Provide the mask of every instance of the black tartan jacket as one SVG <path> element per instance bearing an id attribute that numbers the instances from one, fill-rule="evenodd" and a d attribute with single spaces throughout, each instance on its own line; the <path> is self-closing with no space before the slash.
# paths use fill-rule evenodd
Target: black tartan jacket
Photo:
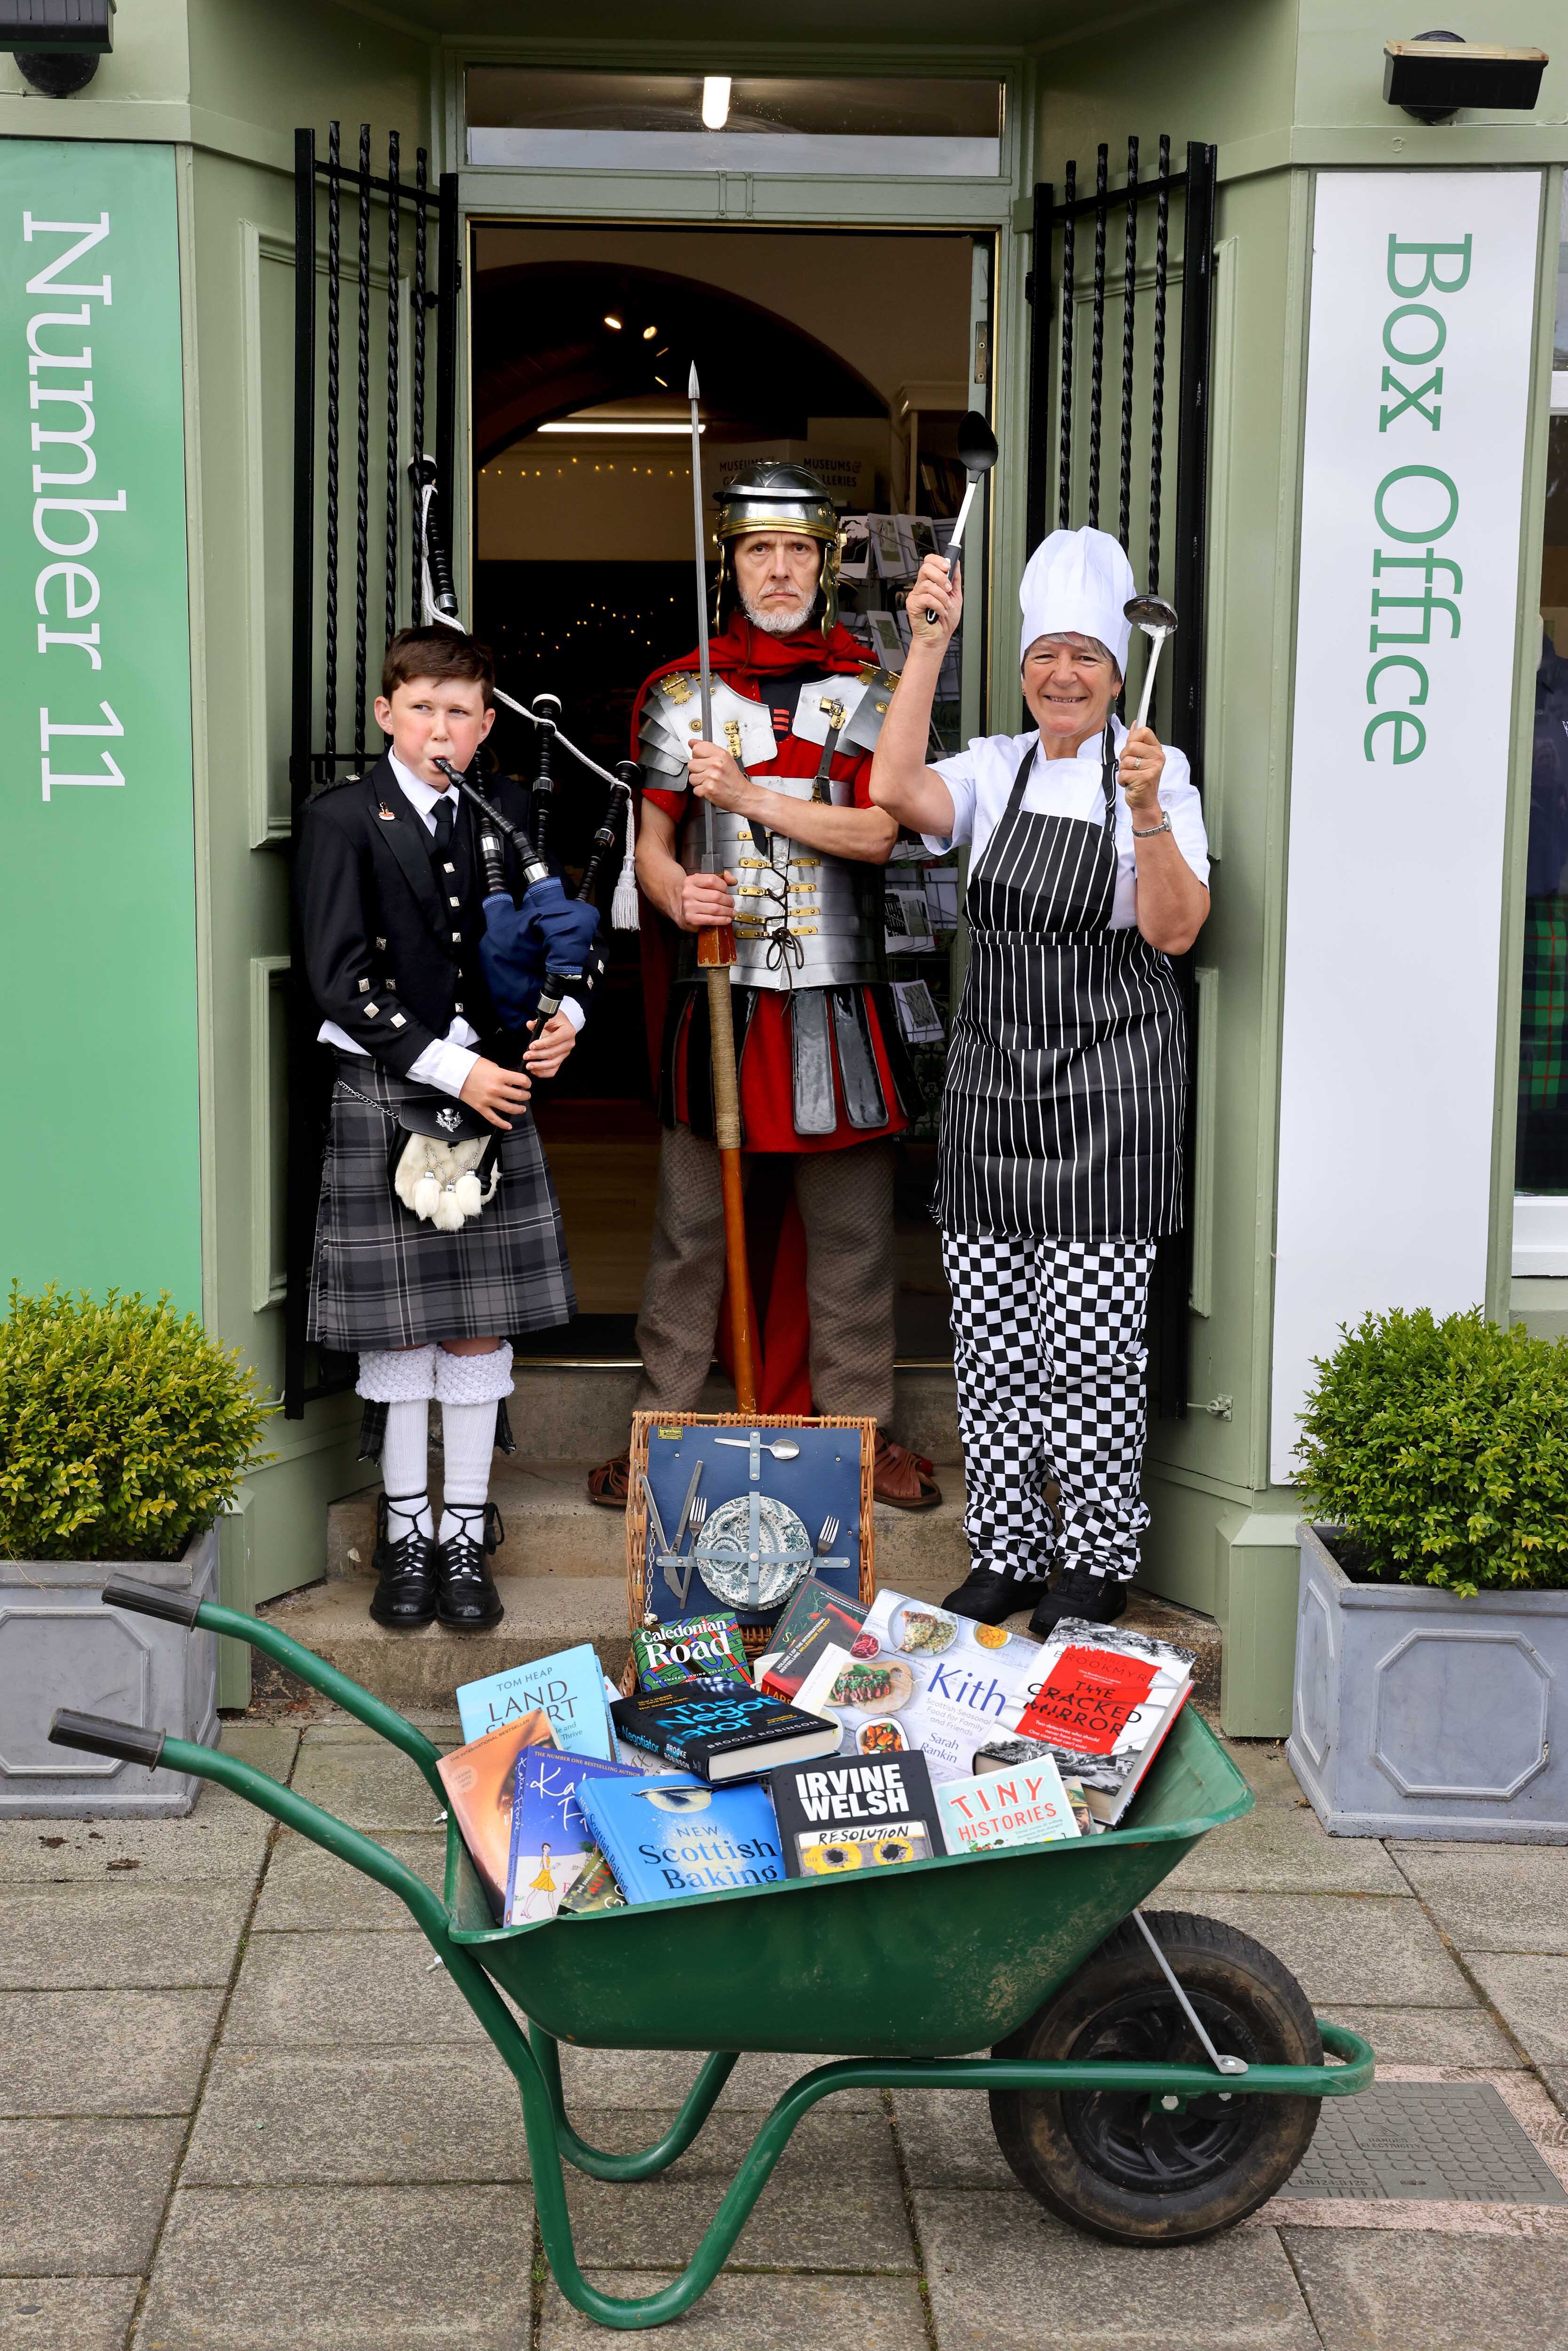
<path id="1" fill-rule="evenodd" d="M 364 775 L 319 792 L 305 806 L 294 869 L 307 974 L 319 1010 L 395 1073 L 404 1076 L 425 1048 L 444 1038 L 459 1011 L 478 1032 L 482 1049 L 491 1052 L 505 1034 L 485 982 L 476 949 L 483 927 L 483 886 L 471 805 L 461 803 L 457 821 L 466 837 L 459 874 L 448 877 L 436 870 L 432 836 L 399 787 L 384 755 Z M 501 814 L 526 832 L 529 815 L 528 795 L 508 778 L 491 773 L 482 787 Z M 520 888 L 514 850 L 502 844 L 508 886 Z"/>

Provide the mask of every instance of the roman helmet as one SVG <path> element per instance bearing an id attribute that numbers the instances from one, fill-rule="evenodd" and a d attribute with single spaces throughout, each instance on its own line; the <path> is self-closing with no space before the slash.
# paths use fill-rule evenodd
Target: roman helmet
<path id="1" fill-rule="evenodd" d="M 736 591 L 728 543 L 740 537 L 761 531 L 782 531 L 815 538 L 822 543 L 823 554 L 817 601 L 811 615 L 827 633 L 838 619 L 838 586 L 841 549 L 840 525 L 831 496 L 820 480 L 804 467 L 784 461 L 766 460 L 745 466 L 717 493 L 719 562 L 715 596 L 716 625 L 722 630 Z"/>

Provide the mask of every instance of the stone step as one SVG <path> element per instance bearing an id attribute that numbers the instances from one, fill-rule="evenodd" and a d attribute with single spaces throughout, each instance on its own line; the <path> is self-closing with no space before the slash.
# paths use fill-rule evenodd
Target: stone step
<path id="1" fill-rule="evenodd" d="M 619 1679 L 629 1651 L 624 1582 L 606 1574 L 575 1574 L 548 1570 L 497 1579 L 507 1616 L 494 1631 L 479 1635 L 454 1633 L 434 1625 L 412 1633 L 392 1633 L 369 1618 L 369 1582 L 354 1576 L 320 1583 L 266 1605 L 260 1613 L 382 1700 L 399 1708 L 449 1709 L 457 1683 L 474 1680 L 585 1640 L 594 1645 L 610 1677 Z M 1218 1702 L 1221 1637 L 1214 1620 L 1138 1592 L 1124 1622 L 1197 1651 L 1197 1696 Z M 882 1582 L 920 1599 L 938 1600 L 958 1577 L 951 1565 L 897 1574 L 883 1572 Z M 253 1702 L 266 1706 L 300 1695 L 297 1679 L 258 1654 L 255 1656 Z M 1026 1614 L 1011 1619 L 1010 1630 L 1026 1630 Z"/>
<path id="2" fill-rule="evenodd" d="M 497 1458 L 491 1495 L 499 1509 L 506 1537 L 491 1562 L 496 1576 L 531 1582 L 542 1577 L 603 1577 L 624 1586 L 626 1569 L 625 1513 L 592 1504 L 587 1497 L 588 1462 L 503 1460 Z M 879 1579 L 902 1590 L 913 1590 L 912 1577 L 936 1578 L 944 1591 L 963 1578 L 967 1555 L 962 1529 L 964 1489 L 961 1466 L 944 1462 L 936 1471 L 944 1499 L 936 1509 L 912 1513 L 879 1504 L 875 1512 L 875 1561 Z M 328 1573 L 329 1581 L 370 1576 L 377 1493 L 372 1488 L 332 1505 L 329 1512 Z M 439 1492 L 438 1455 L 432 1463 Z"/>
<path id="3" fill-rule="evenodd" d="M 600 1460 L 622 1450 L 628 1441 L 632 1402 L 641 1371 L 635 1364 L 532 1364 L 520 1361 L 516 1364 L 511 1415 L 519 1449 L 532 1460 Z M 943 1461 L 959 1457 L 954 1374 L 950 1364 L 901 1368 L 894 1374 L 895 1403 L 891 1433 L 912 1450 Z M 735 1410 L 734 1386 L 716 1371 L 710 1376 L 696 1407 L 705 1413 Z"/>

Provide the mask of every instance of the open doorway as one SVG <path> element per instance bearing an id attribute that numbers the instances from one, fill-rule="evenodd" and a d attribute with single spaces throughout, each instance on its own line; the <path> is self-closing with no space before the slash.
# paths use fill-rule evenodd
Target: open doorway
<path id="1" fill-rule="evenodd" d="M 952 234 L 483 225 L 475 228 L 471 302 L 475 465 L 475 620 L 510 692 L 559 695 L 570 732 L 604 766 L 627 756 L 633 697 L 651 671 L 688 653 L 695 634 L 685 377 L 695 356 L 703 386 L 705 486 L 709 497 L 728 471 L 767 455 L 806 464 L 827 482 L 847 526 L 841 611 L 873 662 L 896 670 L 908 637 L 902 594 L 924 551 L 941 544 L 963 491 L 954 437 L 965 410 L 988 407 L 989 239 Z M 659 1137 L 636 934 L 607 934 L 611 969 L 591 1023 L 538 1115 L 560 1198 L 580 1311 L 567 1332 L 545 1334 L 553 1357 L 630 1359 L 653 1215 Z M 899 1015 L 927 1098 L 925 1113 L 899 1144 L 897 1345 L 905 1362 L 948 1358 L 947 1302 L 929 1202 L 935 1180 L 936 1111 L 957 963 L 957 871 L 904 842 L 887 871 L 888 942 Z M 978 724 L 983 600 L 975 591 L 936 718 L 944 748 Z M 562 759 L 549 821 L 551 854 L 580 868 L 602 805 L 603 788 Z M 500 763 L 527 784 L 536 763 L 532 731 L 503 714 L 492 741 Z"/>

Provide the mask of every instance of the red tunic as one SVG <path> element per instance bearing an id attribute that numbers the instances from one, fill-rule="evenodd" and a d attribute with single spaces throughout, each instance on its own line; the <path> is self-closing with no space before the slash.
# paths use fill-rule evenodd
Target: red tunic
<path id="1" fill-rule="evenodd" d="M 899 1134 L 910 1123 L 899 1105 L 874 996 L 862 989 L 870 1037 L 889 1116 L 875 1129 L 852 1126 L 845 1111 L 835 1054 L 831 1058 L 839 1121 L 831 1134 L 802 1136 L 794 1129 L 791 1041 L 785 990 L 748 989 L 755 998 L 739 1065 L 739 1090 L 746 1148 L 748 1152 L 791 1153 L 831 1151 Z M 771 638 L 738 615 L 709 646 L 713 672 L 743 697 L 769 706 L 769 691 L 782 677 L 850 674 L 866 665 L 865 650 L 840 626 L 826 642 L 815 630 L 789 639 Z M 779 750 L 773 761 L 751 764 L 747 772 L 761 783 L 772 777 L 815 778 L 820 762 L 821 747 L 791 734 L 789 705 L 782 702 L 771 710 Z M 833 757 L 831 778 L 852 783 L 853 806 L 869 808 L 872 754 L 859 751 Z M 675 1037 L 673 1092 L 677 1120 L 686 1122 L 685 1055 L 690 1022 L 685 1016 Z M 696 672 L 699 658 L 695 653 L 660 667 L 640 690 L 633 714 L 633 753 L 643 699 L 651 688 L 674 671 Z M 647 789 L 643 795 L 679 826 L 685 817 L 688 795 L 685 789 Z M 644 968 L 648 995 L 656 995 L 660 1028 L 669 982 L 665 972 Z"/>

